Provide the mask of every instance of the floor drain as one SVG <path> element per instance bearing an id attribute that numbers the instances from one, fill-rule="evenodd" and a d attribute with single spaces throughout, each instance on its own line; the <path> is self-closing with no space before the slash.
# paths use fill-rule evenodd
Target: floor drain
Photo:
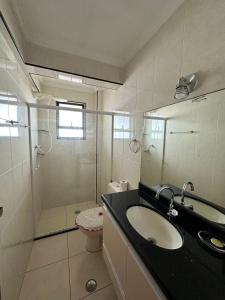
<path id="1" fill-rule="evenodd" d="M 79 210 L 75 210 L 74 213 L 76 214 L 78 214 L 82 211 Z"/>
<path id="2" fill-rule="evenodd" d="M 86 290 L 90 293 L 95 291 L 97 287 L 97 281 L 93 279 L 89 279 L 86 283 Z"/>

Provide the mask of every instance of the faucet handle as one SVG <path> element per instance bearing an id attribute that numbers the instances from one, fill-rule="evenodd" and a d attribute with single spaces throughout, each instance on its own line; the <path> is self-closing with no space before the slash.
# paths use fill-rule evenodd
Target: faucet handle
<path id="1" fill-rule="evenodd" d="M 176 209 L 172 209 L 171 214 L 171 215 L 175 217 L 176 216 L 178 216 L 178 211 Z"/>
<path id="2" fill-rule="evenodd" d="M 178 211 L 175 209 L 173 209 L 171 210 L 167 213 L 169 216 L 175 217 L 178 216 Z"/>

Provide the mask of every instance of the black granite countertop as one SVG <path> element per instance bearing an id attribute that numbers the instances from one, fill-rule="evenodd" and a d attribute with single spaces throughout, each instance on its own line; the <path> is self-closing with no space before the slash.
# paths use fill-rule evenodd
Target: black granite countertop
<path id="1" fill-rule="evenodd" d="M 206 247 L 199 241 L 198 234 L 198 230 L 205 230 L 213 233 L 225 236 L 225 230 L 222 228 L 186 212 L 184 208 L 176 207 L 179 212 L 177 217 L 170 219 L 170 221 L 181 233 L 183 237 L 183 245 L 180 249 L 170 250 L 161 248 L 148 242 L 137 233 L 130 224 L 126 216 L 126 212 L 128 208 L 134 205 L 139 205 L 152 208 L 161 213 L 165 218 L 169 219 L 166 213 L 168 210 L 168 200 L 160 197 L 160 201 L 154 199 L 154 191 L 145 188 L 137 190 L 117 193 L 102 196 L 104 202 L 122 230 L 136 251 L 147 268 L 154 277 L 156 281 L 168 299 L 181 300 L 225 300 L 225 256 L 214 252 Z"/>

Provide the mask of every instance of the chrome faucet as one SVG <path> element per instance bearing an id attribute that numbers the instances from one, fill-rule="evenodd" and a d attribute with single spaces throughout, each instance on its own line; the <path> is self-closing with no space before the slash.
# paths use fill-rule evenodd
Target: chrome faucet
<path id="1" fill-rule="evenodd" d="M 185 193 L 189 185 L 191 189 L 191 191 L 194 191 L 194 186 L 192 182 L 187 182 L 185 183 L 184 183 L 182 188 L 181 195 L 181 205 L 185 205 L 184 196 L 185 198 Z"/>
<path id="2" fill-rule="evenodd" d="M 167 215 L 172 216 L 176 216 L 178 215 L 178 211 L 173 208 L 174 206 L 174 192 L 172 188 L 168 186 L 163 186 L 157 190 L 155 197 L 157 199 L 159 199 L 160 193 L 165 190 L 166 190 L 170 191 L 171 195 L 170 205 L 169 208 L 169 212 L 168 210 Z"/>

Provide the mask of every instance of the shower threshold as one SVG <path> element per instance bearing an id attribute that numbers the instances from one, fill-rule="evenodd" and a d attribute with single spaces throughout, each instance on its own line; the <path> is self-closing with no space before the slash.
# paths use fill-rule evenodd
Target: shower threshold
<path id="1" fill-rule="evenodd" d="M 37 228 L 36 230 L 35 239 L 37 239 L 63 233 L 69 231 L 78 229 L 75 223 L 75 219 L 77 215 L 80 212 L 86 209 L 96 207 L 96 201 L 88 201 L 86 202 L 82 202 L 70 205 L 46 209 L 42 210 Z"/>

